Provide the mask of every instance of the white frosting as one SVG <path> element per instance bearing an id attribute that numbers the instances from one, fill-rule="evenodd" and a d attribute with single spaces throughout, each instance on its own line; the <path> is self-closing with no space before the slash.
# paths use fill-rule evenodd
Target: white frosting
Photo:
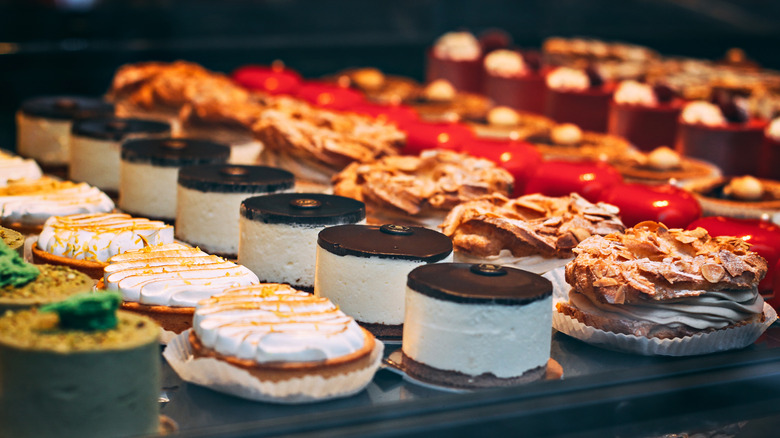
<path id="1" fill-rule="evenodd" d="M 122 160 L 120 166 L 120 188 L 119 207 L 123 210 L 136 214 L 155 218 L 174 219 L 176 214 L 176 207 L 178 167 L 169 167 L 157 166 L 147 163 L 139 163 Z"/>
<path id="2" fill-rule="evenodd" d="M 281 284 L 260 284 L 255 286 L 232 288 L 198 303 L 193 320 L 193 329 L 204 346 L 226 356 L 252 360 L 258 363 L 281 362 L 312 362 L 338 358 L 357 352 L 365 345 L 366 339 L 363 331 L 352 318 L 346 315 L 327 299 L 316 297 Z"/>
<path id="3" fill-rule="evenodd" d="M 404 324 L 404 305 L 407 276 L 414 268 L 426 264 L 424 261 L 395 259 L 376 257 L 361 257 L 349 255 L 340 256 L 318 247 L 314 286 L 315 295 L 329 298 L 348 314 L 360 322 L 393 325 Z M 449 254 L 442 262 L 452 262 L 452 254 Z"/>
<path id="4" fill-rule="evenodd" d="M 678 153 L 667 147 L 663 146 L 655 149 L 647 155 L 647 163 L 649 167 L 659 170 L 667 170 L 677 168 L 679 168 L 681 164 L 681 159 Z"/>
<path id="5" fill-rule="evenodd" d="M 73 135 L 71 141 L 69 178 L 75 181 L 88 183 L 104 190 L 118 191 L 120 183 L 119 171 L 121 146 L 119 142 L 96 139 L 81 136 Z"/>
<path id="6" fill-rule="evenodd" d="M 27 159 L 7 153 L 0 150 L 0 187 L 6 186 L 9 180 L 28 179 L 33 180 L 42 177 L 42 171 L 36 162 L 31 159 Z"/>
<path id="7" fill-rule="evenodd" d="M 61 182 L 45 177 L 36 180 L 18 180 L 10 182 L 5 188 L 0 188 L 0 217 L 3 221 L 33 226 L 42 225 L 50 216 L 60 216 L 85 213 L 100 213 L 111 212 L 114 208 L 114 204 L 108 196 L 96 188 L 83 183 Z"/>
<path id="8" fill-rule="evenodd" d="M 413 360 L 441 370 L 455 371 L 474 376 L 489 372 L 500 378 L 517 377 L 529 370 L 545 365 L 550 358 L 552 315 L 552 296 L 524 305 L 506 305 L 459 303 L 436 299 L 406 288 L 406 314 L 404 322 L 402 349 L 404 353 Z"/>
<path id="9" fill-rule="evenodd" d="M 657 104 L 657 100 L 654 92 L 652 86 L 631 80 L 626 81 L 622 81 L 618 86 L 614 94 L 614 99 L 616 103 L 625 104 L 629 104 L 647 106 L 653 106 Z"/>
<path id="10" fill-rule="evenodd" d="M 546 78 L 547 87 L 556 90 L 583 91 L 588 89 L 590 86 L 590 81 L 588 77 L 583 71 L 566 67 L 559 67 L 549 74 Z"/>
<path id="11" fill-rule="evenodd" d="M 498 106 L 493 108 L 488 112 L 487 117 L 488 124 L 492 125 L 507 126 L 515 126 L 520 124 L 520 117 L 519 113 L 510 107 L 502 106 Z"/>
<path id="12" fill-rule="evenodd" d="M 435 57 L 442 59 L 447 59 L 455 61 L 477 60 L 481 55 L 481 48 L 477 39 L 470 32 L 449 32 L 441 36 L 436 42 L 433 48 L 433 53 Z"/>
<path id="13" fill-rule="evenodd" d="M 780 117 L 773 119 L 767 127 L 765 131 L 765 135 L 772 140 L 780 142 Z"/>
<path id="14" fill-rule="evenodd" d="M 436 79 L 427 85 L 423 91 L 424 96 L 429 100 L 433 101 L 446 102 L 451 101 L 456 98 L 457 92 L 451 83 L 445 79 Z"/>
<path id="15" fill-rule="evenodd" d="M 68 165 L 70 156 L 70 133 L 72 125 L 72 120 L 63 120 L 40 118 L 27 115 L 20 111 L 17 114 L 17 150 L 20 155 L 31 158 L 46 165 Z"/>
<path id="16" fill-rule="evenodd" d="M 48 253 L 73 259 L 105 262 L 111 257 L 126 251 L 140 249 L 146 246 L 173 243 L 173 227 L 158 221 L 150 221 L 144 218 L 135 218 L 125 214 L 86 214 L 52 217 L 47 220 L 37 241 L 39 249 Z"/>
<path id="17" fill-rule="evenodd" d="M 751 176 L 735 177 L 724 188 L 724 193 L 728 196 L 744 200 L 757 200 L 761 198 L 764 192 L 764 188 L 761 181 Z"/>
<path id="18" fill-rule="evenodd" d="M 580 143 L 582 140 L 582 130 L 577 125 L 570 123 L 566 123 L 557 125 L 550 131 L 550 137 L 553 143 L 561 145 L 572 145 Z"/>
<path id="19" fill-rule="evenodd" d="M 109 258 L 109 264 L 104 270 L 104 280 L 106 289 L 121 292 L 125 301 L 137 302 L 148 305 L 160 305 L 174 307 L 195 307 L 198 302 L 230 287 L 251 285 L 259 282 L 256 276 L 245 267 L 185 245 L 175 243 L 148 247 L 139 250 L 129 251 Z"/>
<path id="20" fill-rule="evenodd" d="M 695 101 L 687 104 L 684 108 L 681 114 L 681 117 L 684 122 L 690 124 L 702 124 L 708 126 L 716 126 L 725 124 L 726 120 L 719 107 L 711 103 L 704 101 Z"/>
<path id="21" fill-rule="evenodd" d="M 511 50 L 500 49 L 491 52 L 484 58 L 484 65 L 487 72 L 492 75 L 503 77 L 514 77 L 519 76 L 525 73 L 527 69 L 521 54 Z"/>

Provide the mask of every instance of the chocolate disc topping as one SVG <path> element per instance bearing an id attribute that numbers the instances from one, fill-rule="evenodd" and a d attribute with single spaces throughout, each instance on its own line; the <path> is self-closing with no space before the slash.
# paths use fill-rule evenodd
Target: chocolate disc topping
<path id="1" fill-rule="evenodd" d="M 183 187 L 206 192 L 245 193 L 261 193 L 276 192 L 292 188 L 294 184 L 294 175 L 286 170 L 272 167 L 244 165 L 220 164 L 208 164 L 206 165 L 187 166 L 181 168 L 178 175 L 178 184 Z"/>
<path id="2" fill-rule="evenodd" d="M 452 241 L 442 233 L 421 227 L 410 227 L 391 225 L 376 226 L 372 225 L 342 225 L 324 229 L 318 235 L 318 245 L 329 252 L 341 256 L 350 255 L 360 257 L 374 257 L 411 260 L 433 263 L 442 260 L 452 253 Z"/>
<path id="3" fill-rule="evenodd" d="M 524 305 L 552 295 L 552 283 L 542 276 L 514 268 L 488 264 L 476 265 L 461 263 L 440 263 L 420 266 L 409 272 L 407 286 L 416 292 L 441 300 L 464 303 L 513 305 Z"/>
<path id="4" fill-rule="evenodd" d="M 140 134 L 159 135 L 170 135 L 171 129 L 169 124 L 162 122 L 138 119 L 111 117 L 100 117 L 95 118 L 76 120 L 73 125 L 71 132 L 75 135 L 97 139 L 112 141 L 120 141 L 130 135 Z"/>
<path id="5" fill-rule="evenodd" d="M 145 139 L 129 140 L 122 145 L 121 159 L 125 161 L 150 163 L 157 166 L 178 167 L 189 165 L 225 163 L 230 155 L 230 147 L 221 144 L 203 140 L 176 138 L 157 138 L 153 139 Z"/>
<path id="6" fill-rule="evenodd" d="M 308 225 L 319 226 L 349 224 L 359 222 L 365 219 L 365 203 L 349 198 L 333 195 L 314 193 L 283 193 L 263 196 L 257 196 L 244 200 L 241 205 L 241 215 L 248 219 L 268 223 Z"/>
<path id="7" fill-rule="evenodd" d="M 114 112 L 114 105 L 98 98 L 79 96 L 47 96 L 28 99 L 22 102 L 21 111 L 30 116 L 62 120 L 72 120 L 78 118 L 82 118 L 104 116 L 111 116 Z"/>

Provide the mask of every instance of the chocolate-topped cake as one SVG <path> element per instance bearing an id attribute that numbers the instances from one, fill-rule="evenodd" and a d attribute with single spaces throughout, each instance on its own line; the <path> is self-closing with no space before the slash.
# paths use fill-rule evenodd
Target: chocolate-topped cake
<path id="1" fill-rule="evenodd" d="M 197 246 L 209 252 L 231 258 L 236 258 L 238 254 L 239 238 L 239 222 L 241 202 L 245 199 L 253 196 L 264 195 L 293 190 L 294 178 L 293 173 L 277 168 L 261 166 L 214 164 L 182 167 L 178 175 L 177 208 L 175 233 L 178 238 Z"/>
<path id="2" fill-rule="evenodd" d="M 101 117 L 75 121 L 71 130 L 71 143 L 69 179 L 79 182 L 86 182 L 114 196 L 118 195 L 119 185 L 120 150 L 122 142 L 134 138 L 171 136 L 171 127 L 167 123 L 138 119 L 127 119 L 115 117 Z"/>
<path id="3" fill-rule="evenodd" d="M 599 132 L 607 132 L 607 126 L 609 106 L 614 88 L 614 84 L 606 83 L 594 67 L 584 70 L 561 67 L 549 73 L 546 77 L 547 90 L 546 94 L 545 115 L 559 123 L 572 123 L 584 130 Z"/>
<path id="4" fill-rule="evenodd" d="M 32 98 L 24 101 L 17 113 L 17 152 L 23 156 L 33 158 L 45 167 L 57 170 L 62 170 L 69 164 L 70 144 L 70 133 L 73 120 L 79 118 L 103 116 L 111 116 L 114 112 L 114 106 L 102 99 L 82 96 L 50 96 Z"/>
<path id="5" fill-rule="evenodd" d="M 371 225 L 345 225 L 327 228 L 319 232 L 314 287 L 314 294 L 328 298 L 380 339 L 400 340 L 404 319 L 404 286 L 408 273 L 420 265 L 452 260 L 453 247 L 450 238 L 436 231 L 420 227 L 410 227 L 386 224 L 381 226 Z"/>
<path id="6" fill-rule="evenodd" d="M 120 171 L 120 196 L 118 204 L 122 210 L 135 215 L 172 222 L 176 215 L 176 199 L 177 181 L 179 168 L 190 165 L 224 163 L 229 159 L 230 151 L 229 147 L 208 141 L 178 138 L 165 138 L 163 139 L 146 139 L 130 140 L 122 145 Z"/>
<path id="7" fill-rule="evenodd" d="M 464 388 L 514 385 L 539 379 L 544 376 L 550 354 L 552 315 L 552 283 L 541 276 L 517 269 L 489 264 L 442 263 L 421 266 L 410 272 L 407 279 L 406 306 L 403 335 L 403 364 L 408 374 L 417 379 L 436 384 Z"/>
<path id="8" fill-rule="evenodd" d="M 327 227 L 346 224 L 365 223 L 365 203 L 341 196 L 310 193 L 284 193 L 264 196 L 257 196 L 245 200 L 241 203 L 239 224 L 240 234 L 238 261 L 254 272 L 262 282 L 288 283 L 298 289 L 312 292 L 314 287 L 316 250 L 318 233 Z"/>

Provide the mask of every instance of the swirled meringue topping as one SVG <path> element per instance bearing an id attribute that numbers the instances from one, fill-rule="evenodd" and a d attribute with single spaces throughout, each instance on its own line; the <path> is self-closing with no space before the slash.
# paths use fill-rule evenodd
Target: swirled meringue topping
<path id="1" fill-rule="evenodd" d="M 564 67 L 559 67 L 548 75 L 546 79 L 546 82 L 549 88 L 556 90 L 561 90 L 582 91 L 587 90 L 590 86 L 590 81 L 586 73 L 580 70 Z"/>
<path id="2" fill-rule="evenodd" d="M 775 141 L 780 141 L 780 118 L 774 118 L 765 130 L 765 135 L 771 139 Z"/>
<path id="3" fill-rule="evenodd" d="M 85 183 L 75 183 L 68 181 L 58 181 L 47 177 L 43 177 L 35 180 L 18 180 L 10 181 L 6 187 L 0 187 L 0 217 L 4 222 L 21 223 L 27 225 L 42 225 L 49 217 L 57 215 L 61 216 L 75 214 L 108 212 L 114 209 L 114 204 L 109 197 L 98 189 Z"/>
<path id="4" fill-rule="evenodd" d="M 0 187 L 7 185 L 9 180 L 28 179 L 33 180 L 42 177 L 42 171 L 36 162 L 31 159 L 27 159 L 7 153 L 0 149 Z"/>
<path id="5" fill-rule="evenodd" d="M 487 72 L 495 76 L 508 77 L 512 77 L 519 76 L 525 73 L 527 69 L 521 54 L 511 50 L 500 49 L 491 52 L 486 56 L 483 62 Z"/>
<path id="6" fill-rule="evenodd" d="M 695 101 L 687 104 L 684 108 L 681 114 L 681 118 L 685 123 L 692 124 L 702 124 L 708 126 L 716 126 L 726 124 L 726 120 L 721 110 L 717 105 L 704 101 Z"/>
<path id="7" fill-rule="evenodd" d="M 474 35 L 468 32 L 449 32 L 441 36 L 436 42 L 433 48 L 433 53 L 437 58 L 458 61 L 473 60 L 478 59 L 481 55 L 481 48 L 479 42 Z"/>
<path id="8" fill-rule="evenodd" d="M 126 214 L 83 214 L 67 216 L 55 216 L 48 219 L 38 239 L 38 246 L 41 250 L 56 255 L 81 260 L 105 262 L 111 257 L 126 251 L 141 249 L 146 246 L 173 243 L 173 227 L 159 221 L 153 221 L 143 218 L 134 218 Z"/>
<path id="9" fill-rule="evenodd" d="M 346 315 L 327 298 L 317 297 L 281 284 L 259 284 L 253 286 L 232 288 L 198 303 L 194 316 L 193 325 L 195 332 L 203 345 L 223 355 L 252 360 L 259 363 L 280 362 L 311 362 L 337 358 L 356 352 L 364 346 L 365 335 L 354 319 Z"/>
<path id="10" fill-rule="evenodd" d="M 614 99 L 616 103 L 649 106 L 653 106 L 657 104 L 657 100 L 654 92 L 652 86 L 631 80 L 627 80 L 620 83 L 617 88 L 614 95 Z"/>
<path id="11" fill-rule="evenodd" d="M 108 260 L 109 264 L 104 270 L 104 280 L 106 289 L 121 292 L 124 300 L 149 305 L 160 305 L 174 307 L 195 307 L 198 302 L 231 287 L 255 284 L 260 281 L 248 268 L 182 244 L 174 243 L 147 247 L 139 250 L 129 251 L 112 257 Z"/>

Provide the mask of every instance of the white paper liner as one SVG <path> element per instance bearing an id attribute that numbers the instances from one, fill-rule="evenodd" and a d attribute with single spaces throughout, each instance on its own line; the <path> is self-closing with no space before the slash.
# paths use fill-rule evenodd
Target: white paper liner
<path id="1" fill-rule="evenodd" d="M 178 334 L 175 332 L 167 330 L 161 327 L 160 328 L 160 333 L 158 338 L 160 345 L 166 345 L 172 341 Z"/>
<path id="2" fill-rule="evenodd" d="M 777 312 L 766 302 L 763 309 L 765 321 L 748 324 L 680 338 L 666 339 L 652 338 L 609 332 L 586 325 L 575 319 L 558 312 L 555 307 L 558 302 L 567 301 L 570 287 L 564 280 L 564 268 L 559 268 L 543 276 L 553 282 L 553 328 L 572 337 L 596 346 L 612 350 L 649 356 L 686 356 L 699 355 L 744 348 L 755 342 L 758 338 L 777 318 Z"/>
<path id="3" fill-rule="evenodd" d="M 276 382 L 261 382 L 243 369 L 214 358 L 194 358 L 189 341 L 190 329 L 170 340 L 162 355 L 183 380 L 209 388 L 213 390 L 252 400 L 284 404 L 300 404 L 350 396 L 363 390 L 371 381 L 383 358 L 384 344 L 378 340 L 371 354 L 371 364 L 365 368 L 348 373 L 327 378 L 313 375 Z"/>
<path id="4" fill-rule="evenodd" d="M 454 262 L 459 263 L 470 263 L 481 264 L 486 263 L 512 267 L 538 274 L 544 274 L 565 266 L 573 257 L 563 259 L 555 258 L 546 258 L 539 255 L 520 257 L 513 256 L 509 250 L 502 249 L 498 255 L 485 257 L 474 257 L 456 250 L 454 253 Z"/>

